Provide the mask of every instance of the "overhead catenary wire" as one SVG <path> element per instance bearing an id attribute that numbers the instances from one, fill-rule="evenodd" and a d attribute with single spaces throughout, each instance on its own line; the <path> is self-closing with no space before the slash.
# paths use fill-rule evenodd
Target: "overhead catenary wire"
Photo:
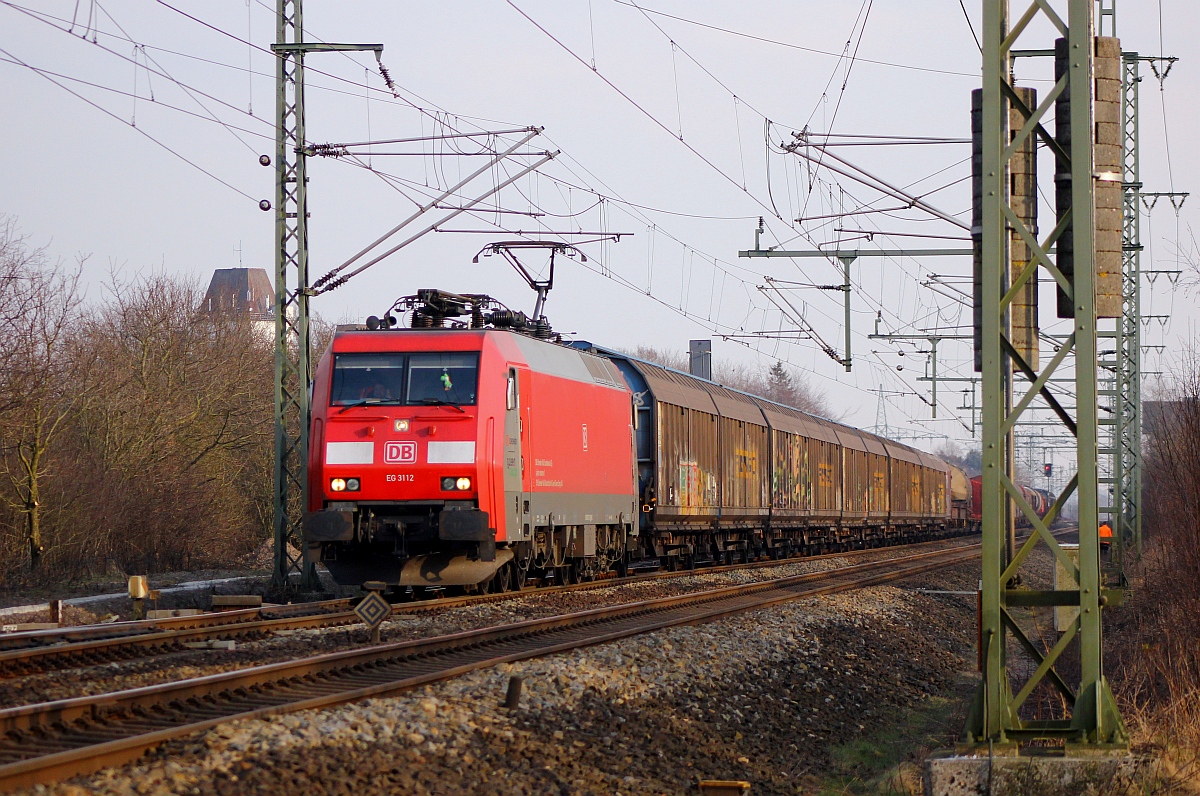
<path id="1" fill-rule="evenodd" d="M 143 46 L 139 44 L 136 48 L 141 51 L 143 59 L 150 63 L 154 63 L 159 72 L 177 86 L 208 115 L 216 122 L 222 125 L 241 144 L 252 152 L 257 151 L 239 136 L 233 128 L 227 125 L 202 102 L 195 95 L 190 87 L 177 80 L 160 64 L 148 54 Z M 112 15 L 108 10 L 95 0 L 96 7 L 128 38 L 129 34 Z M 248 115 L 253 116 L 252 110 L 247 110 Z M 146 69 L 149 76 L 150 71 L 147 65 Z"/>
<path id="2" fill-rule="evenodd" d="M 681 217 L 701 217 L 701 214 L 695 214 L 658 208 L 648 205 L 641 205 L 630 202 L 626 200 L 618 200 L 625 207 L 631 210 L 636 209 L 642 209 L 650 213 L 663 213 Z M 715 216 L 709 215 L 704 217 L 730 220 L 747 219 L 754 218 L 750 216 Z M 694 257 L 688 254 L 688 261 L 694 260 L 699 261 L 699 257 Z M 698 252 L 699 250 L 689 246 L 689 251 Z M 681 242 L 680 245 L 688 246 Z"/>
<path id="3" fill-rule="evenodd" d="M 684 17 L 652 9 L 644 5 L 637 5 L 627 0 L 611 0 L 616 4 L 634 7 L 643 12 L 678 21 L 691 25 L 712 30 L 733 36 L 790 49 L 837 58 L 842 58 L 843 54 L 808 47 L 746 33 L 715 25 L 704 23 Z M 980 73 L 961 72 L 864 58 L 860 58 L 860 62 L 894 68 L 960 77 L 979 78 Z"/>
<path id="4" fill-rule="evenodd" d="M 677 140 L 690 151 L 725 180 L 740 190 L 766 211 L 771 213 L 778 219 L 787 223 L 780 214 L 761 200 L 687 141 L 676 137 L 669 127 L 614 83 L 599 70 L 591 69 L 583 58 L 543 26 L 531 17 L 511 0 L 504 0 L 508 5 L 578 62 L 594 74 L 654 124 Z"/>
<path id="5" fill-rule="evenodd" d="M 33 72 L 112 93 L 128 97 L 136 97 L 134 93 L 52 71 L 10 58 L 2 58 L 1 61 L 26 68 Z M 153 103 L 154 107 L 165 108 L 207 122 L 216 123 L 265 140 L 274 141 L 274 136 L 223 122 L 216 122 L 207 115 L 197 113 L 165 102 L 156 98 Z"/>
<path id="6" fill-rule="evenodd" d="M 8 51 L 0 47 L 0 54 L 7 56 L 10 61 L 30 69 L 48 81 L 120 123 L 130 127 L 155 144 L 191 167 L 197 170 L 247 199 L 251 200 L 257 204 L 259 200 L 203 167 L 144 130 L 131 124 L 111 111 L 99 105 L 39 70 L 33 69 L 30 65 L 18 58 Z"/>
<path id="7" fill-rule="evenodd" d="M 935 207 L 861 168 L 843 158 L 828 152 L 822 146 L 801 139 L 793 144 L 784 144 L 780 148 L 800 157 L 818 162 L 820 158 L 815 158 L 803 150 L 811 147 L 853 171 L 849 172 L 832 166 L 826 163 L 821 163 L 823 167 L 857 182 L 898 199 L 910 202 L 913 207 L 917 207 L 954 225 L 969 231 L 970 225 Z"/>
<path id="8" fill-rule="evenodd" d="M 172 82 L 177 83 L 171 76 L 164 72 L 156 71 L 138 63 L 134 58 L 107 47 L 97 41 L 89 41 L 96 47 L 118 58 Z M 250 115 L 243 109 L 221 99 L 186 84 L 178 83 L 181 88 L 185 88 L 222 105 L 236 113 L 248 116 L 263 124 L 270 125 L 268 121 Z M 73 36 L 66 28 L 62 28 L 48 21 L 43 15 L 6 0 L 0 0 L 0 4 L 11 8 L 55 29 Z M 219 124 L 225 124 L 219 120 L 213 119 Z"/>
<path id="9" fill-rule="evenodd" d="M 589 264 L 581 264 L 584 268 L 613 281 L 648 298 L 655 303 L 691 321 L 707 328 L 717 336 L 745 346 L 761 353 L 761 346 L 756 349 L 748 338 L 758 337 L 758 343 L 766 342 L 760 336 L 745 331 L 752 316 L 763 314 L 763 309 L 750 306 L 741 324 L 722 323 L 719 317 L 714 319 L 678 306 L 676 302 L 664 300 L 653 291 L 652 282 L 649 290 L 630 281 L 606 265 L 603 260 L 594 256 L 589 256 Z M 816 377 L 859 390 L 864 389 L 856 384 L 817 373 Z M 654 234 L 647 234 L 647 246 L 653 262 Z M 690 247 L 667 233 L 668 237 L 680 245 L 699 253 L 694 247 Z M 468 213 L 488 224 L 492 224 L 476 211 Z M 745 288 L 752 288 L 752 284 L 735 276 Z M 502 231 L 508 234 L 515 234 L 515 230 L 501 227 Z M 659 226 L 647 231 L 665 233 Z M 725 275 L 722 279 L 728 278 L 728 270 L 719 269 Z M 539 178 L 548 179 L 547 175 L 539 172 Z M 892 378 L 891 374 L 881 376 L 886 379 Z M 617 198 L 618 203 L 625 201 Z M 819 313 L 828 318 L 828 314 Z M 866 337 L 856 332 L 859 337 Z M 785 357 L 790 363 L 791 358 Z"/>
<path id="10" fill-rule="evenodd" d="M 412 238 L 380 255 L 345 276 L 335 280 L 336 276 L 421 216 L 455 194 L 464 187 L 541 133 L 541 128 L 527 128 L 529 132 L 504 152 L 497 154 L 493 159 L 476 170 L 466 178 L 460 180 L 455 186 L 440 193 L 438 197 L 421 207 L 413 214 L 315 282 L 314 287 L 319 288 L 328 283 L 327 289 L 332 289 L 411 242 Z M 515 180 L 510 179 L 502 185 L 493 189 L 474 201 L 477 203 L 498 192 L 501 188 Z M 538 166 L 552 159 L 553 155 L 547 153 L 537 162 Z M 466 210 L 470 206 L 452 212 L 451 218 Z"/>

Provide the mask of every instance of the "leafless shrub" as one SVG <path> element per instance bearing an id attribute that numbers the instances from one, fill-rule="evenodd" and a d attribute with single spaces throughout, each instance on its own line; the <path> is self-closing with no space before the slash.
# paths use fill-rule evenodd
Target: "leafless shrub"
<path id="1" fill-rule="evenodd" d="M 126 280 L 114 277 L 105 294 L 92 306 L 81 305 L 75 272 L 47 262 L 43 251 L 30 248 L 11 223 L 0 223 L 0 579 L 9 586 L 32 580 L 46 582 L 118 571 L 129 573 L 230 565 L 270 537 L 272 513 L 273 401 L 273 343 L 271 330 L 242 315 L 199 312 L 203 293 L 197 284 L 157 273 Z"/>
<path id="2" fill-rule="evenodd" d="M 75 363 L 71 323 L 79 305 L 78 272 L 50 263 L 43 249 L 31 249 L 10 219 L 0 221 L 0 414 L 0 470 L 9 522 L 21 529 L 13 534 L 27 551 L 29 568 L 38 569 L 44 550 L 43 529 L 45 480 L 54 469 L 53 448 L 70 413 L 85 392 L 71 383 Z"/>
<path id="3" fill-rule="evenodd" d="M 268 531 L 261 523 L 270 515 L 270 465 L 272 430 L 272 385 L 270 340 L 244 315 L 211 315 L 196 311 L 204 294 L 197 285 L 157 274 L 127 283 L 113 280 L 108 301 L 91 316 L 81 332 L 81 346 L 90 356 L 86 378 L 94 387 L 90 398 L 73 418 L 73 454 L 89 463 L 80 483 L 90 509 L 83 523 L 96 529 L 84 539 L 74 535 L 61 541 L 66 550 L 109 543 L 96 553 L 125 570 L 151 571 L 166 568 L 188 568 L 245 551 Z"/>
<path id="4" fill-rule="evenodd" d="M 1136 572 L 1131 606 L 1115 611 L 1109 641 L 1113 682 L 1138 737 L 1190 753 L 1192 761 L 1200 752 L 1200 530 L 1200 352 L 1193 348 L 1186 350 L 1172 382 L 1146 429 L 1144 484 L 1144 520 L 1147 549 L 1140 567 Z"/>

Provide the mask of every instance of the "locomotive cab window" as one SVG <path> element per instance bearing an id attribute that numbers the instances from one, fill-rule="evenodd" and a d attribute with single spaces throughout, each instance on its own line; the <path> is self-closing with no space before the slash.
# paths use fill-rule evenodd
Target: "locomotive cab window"
<path id="1" fill-rule="evenodd" d="M 335 357 L 330 399 L 331 405 L 349 406 L 366 404 L 453 405 L 475 405 L 478 376 L 478 354 L 473 352 L 447 352 L 443 353 L 339 353 Z"/>
<path id="2" fill-rule="evenodd" d="M 470 352 L 449 352 L 413 354 L 409 356 L 409 370 L 406 399 L 407 404 L 435 404 L 472 405 L 476 403 L 476 393 L 478 377 L 478 355 Z"/>
<path id="3" fill-rule="evenodd" d="M 346 353 L 336 355 L 332 380 L 331 405 L 345 405 L 361 403 L 400 403 L 403 397 L 405 354 Z"/>

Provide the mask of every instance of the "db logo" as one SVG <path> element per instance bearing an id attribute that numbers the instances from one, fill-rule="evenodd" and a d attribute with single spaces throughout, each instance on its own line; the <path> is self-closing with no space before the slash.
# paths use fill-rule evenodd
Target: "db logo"
<path id="1" fill-rule="evenodd" d="M 414 441 L 386 441 L 384 448 L 384 462 L 392 464 L 409 464 L 417 462 L 417 443 Z"/>

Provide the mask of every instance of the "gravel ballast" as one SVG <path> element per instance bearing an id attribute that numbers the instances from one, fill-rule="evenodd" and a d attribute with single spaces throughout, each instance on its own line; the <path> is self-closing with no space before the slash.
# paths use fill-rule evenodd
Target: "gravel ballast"
<path id="1" fill-rule="evenodd" d="M 870 551 L 847 557 L 790 560 L 769 566 L 710 573 L 701 571 L 619 585 L 571 591 L 543 592 L 534 589 L 508 599 L 460 606 L 437 607 L 436 602 L 415 614 L 398 614 L 382 627 L 382 642 L 411 640 L 540 618 L 609 605 L 639 601 L 843 567 L 917 552 L 903 547 Z M 0 680 L 0 708 L 139 687 L 362 646 L 368 637 L 362 626 L 342 626 L 288 632 L 258 640 L 238 640 L 236 650 L 174 652 Z M 957 539 L 943 545 L 949 547 L 973 543 L 975 539 Z"/>
<path id="2" fill-rule="evenodd" d="M 945 725 L 973 675 L 974 597 L 920 593 L 915 589 L 972 590 L 978 578 L 978 564 L 964 564 L 891 586 L 798 601 L 707 624 L 672 629 L 560 655 L 481 670 L 403 695 L 330 709 L 222 725 L 197 738 L 169 743 L 135 764 L 37 790 L 57 794 L 258 794 L 651 794 L 687 792 L 700 778 L 751 780 L 754 794 L 811 792 L 833 782 L 839 789 L 877 777 L 913 751 L 888 745 L 935 713 Z M 511 676 L 523 677 L 524 691 L 518 710 L 500 708 Z M 918 739 L 915 744 L 944 742 L 946 738 Z M 895 786 L 909 783 L 902 769 Z"/>

